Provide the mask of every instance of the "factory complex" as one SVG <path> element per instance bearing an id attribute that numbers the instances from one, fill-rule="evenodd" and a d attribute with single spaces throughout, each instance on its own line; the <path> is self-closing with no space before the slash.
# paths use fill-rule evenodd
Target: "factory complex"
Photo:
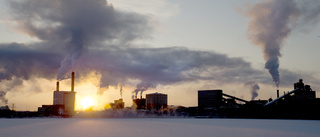
<path id="1" fill-rule="evenodd" d="M 0 107 L 0 117 L 14 118 L 15 117 L 78 117 L 76 116 L 85 117 L 132 117 L 153 116 L 164 117 L 162 116 L 205 118 L 254 118 L 277 119 L 320 119 L 320 98 L 316 98 L 316 92 L 312 90 L 310 85 L 304 85 L 302 78 L 296 83 L 294 83 L 293 90 L 280 96 L 277 89 L 277 99 L 257 100 L 252 100 L 248 101 L 225 93 L 221 89 L 209 90 L 198 90 L 198 106 L 194 107 L 172 106 L 168 105 L 168 94 L 156 93 L 146 94 L 146 98 L 141 97 L 143 96 L 133 98 L 133 103 L 132 107 L 124 107 L 125 103 L 122 98 L 119 99 L 110 104 L 110 108 L 103 111 L 96 112 L 91 110 L 91 112 L 75 112 L 75 106 L 76 94 L 74 87 L 75 73 L 72 71 L 71 80 L 71 91 L 59 91 L 59 81 L 56 85 L 56 89 L 53 93 L 53 105 L 43 105 L 39 107 L 37 112 L 22 112 L 10 110 L 8 106 Z"/>

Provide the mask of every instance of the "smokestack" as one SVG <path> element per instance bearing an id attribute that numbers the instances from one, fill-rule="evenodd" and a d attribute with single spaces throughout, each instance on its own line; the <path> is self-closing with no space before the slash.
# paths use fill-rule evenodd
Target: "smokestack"
<path id="1" fill-rule="evenodd" d="M 59 91 L 59 81 L 57 81 L 56 86 L 56 91 Z"/>
<path id="2" fill-rule="evenodd" d="M 72 72 L 71 83 L 71 92 L 74 92 L 74 82 L 75 74 L 76 73 Z"/>
<path id="3" fill-rule="evenodd" d="M 277 98 L 279 98 L 279 88 L 277 91 Z"/>

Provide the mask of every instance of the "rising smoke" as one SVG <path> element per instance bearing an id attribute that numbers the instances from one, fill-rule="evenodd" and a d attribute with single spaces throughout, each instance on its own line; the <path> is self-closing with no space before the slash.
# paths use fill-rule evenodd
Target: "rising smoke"
<path id="1" fill-rule="evenodd" d="M 1 91 L 0 92 L 0 101 L 2 101 L 6 106 L 8 103 L 8 99 L 5 98 L 7 97 L 5 97 L 7 92 Z"/>
<path id="2" fill-rule="evenodd" d="M 279 75 L 279 57 L 281 57 L 280 50 L 286 38 L 289 36 L 293 29 L 298 28 L 305 25 L 314 24 L 315 20 L 318 21 L 320 16 L 319 12 L 320 6 L 317 1 L 309 1 L 297 2 L 293 0 L 266 0 L 249 7 L 246 12 L 246 16 L 250 18 L 248 29 L 248 36 L 253 44 L 261 47 L 264 55 L 265 62 L 265 67 L 269 72 L 271 76 L 277 87 L 279 87 L 280 80 Z M 309 15 L 313 15 L 312 17 Z"/>
<path id="3" fill-rule="evenodd" d="M 140 91 L 140 97 L 142 97 L 143 92 L 148 90 L 149 89 L 156 88 L 156 85 L 154 83 L 150 82 L 142 82 L 138 84 L 137 83 L 136 89 L 132 92 L 136 95 L 134 96 L 137 97 L 137 95 Z"/>
<path id="4" fill-rule="evenodd" d="M 120 95 L 122 99 L 122 97 L 123 89 L 121 83 L 120 85 Z"/>
<path id="5" fill-rule="evenodd" d="M 245 85 L 250 86 L 251 90 L 250 92 L 252 96 L 251 95 L 251 100 L 254 100 L 257 96 L 258 98 L 259 93 L 258 95 L 258 92 L 260 89 L 259 85 L 257 83 L 253 82 L 249 82 Z"/>

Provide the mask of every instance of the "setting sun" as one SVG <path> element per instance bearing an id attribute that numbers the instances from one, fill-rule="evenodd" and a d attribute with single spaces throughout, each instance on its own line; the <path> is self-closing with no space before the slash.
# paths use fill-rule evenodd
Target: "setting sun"
<path id="1" fill-rule="evenodd" d="M 84 98 L 81 100 L 81 105 L 84 110 L 90 109 L 89 108 L 94 106 L 95 103 L 93 98 L 88 96 Z"/>

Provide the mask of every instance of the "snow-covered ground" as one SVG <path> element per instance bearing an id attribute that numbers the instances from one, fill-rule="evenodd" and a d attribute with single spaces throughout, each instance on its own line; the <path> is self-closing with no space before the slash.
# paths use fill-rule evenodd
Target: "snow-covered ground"
<path id="1" fill-rule="evenodd" d="M 180 118 L 173 119 L 155 118 L 129 118 L 125 119 L 87 118 L 69 118 L 65 119 L 61 118 L 52 118 L 48 119 L 0 119 L 0 136 L 3 137 L 69 137 L 100 137 L 104 136 L 109 137 L 254 137 L 320 137 L 320 121 L 312 120 L 267 120 L 245 119 L 202 119 Z"/>

